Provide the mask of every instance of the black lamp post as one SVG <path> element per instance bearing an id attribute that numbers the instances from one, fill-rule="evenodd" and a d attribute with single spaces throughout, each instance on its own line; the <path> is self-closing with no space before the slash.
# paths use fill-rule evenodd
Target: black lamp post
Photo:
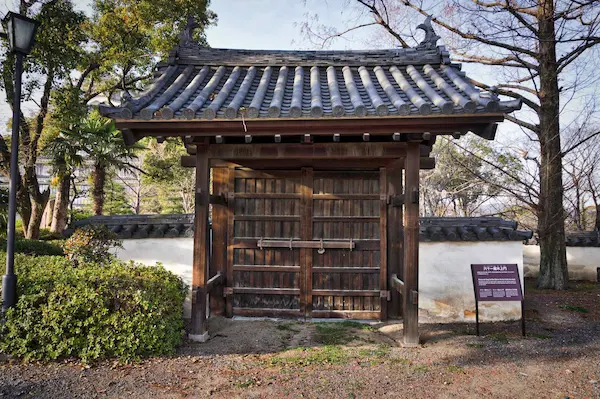
<path id="1" fill-rule="evenodd" d="M 34 37 L 39 23 L 34 20 L 13 12 L 8 12 L 2 22 L 4 26 L 9 45 L 9 49 L 15 56 L 14 90 L 11 147 L 10 174 L 7 242 L 6 272 L 2 279 L 2 311 L 4 312 L 16 303 L 16 289 L 17 277 L 14 273 L 14 256 L 16 213 L 16 199 L 18 172 L 19 125 L 20 119 L 21 83 L 24 57 L 29 54 L 34 42 Z"/>

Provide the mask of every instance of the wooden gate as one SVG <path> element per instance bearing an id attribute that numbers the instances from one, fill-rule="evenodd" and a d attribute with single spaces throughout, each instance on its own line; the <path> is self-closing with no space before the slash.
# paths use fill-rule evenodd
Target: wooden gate
<path id="1" fill-rule="evenodd" d="M 386 287 L 386 220 L 385 169 L 378 171 L 314 171 L 309 167 L 301 170 L 285 171 L 264 170 L 260 171 L 236 170 L 232 172 L 231 181 L 232 192 L 229 199 L 228 258 L 228 307 L 234 315 L 310 317 L 337 317 L 367 319 L 382 319 L 386 317 L 387 292 Z"/>

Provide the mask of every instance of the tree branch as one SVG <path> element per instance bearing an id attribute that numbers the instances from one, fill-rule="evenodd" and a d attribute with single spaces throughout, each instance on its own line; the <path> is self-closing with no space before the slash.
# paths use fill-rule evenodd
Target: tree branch
<path id="1" fill-rule="evenodd" d="M 584 139 L 573 145 L 567 149 L 563 151 L 562 151 L 560 156 L 563 157 L 583 144 L 595 137 L 600 135 L 600 131 L 597 131 Z"/>
<path id="2" fill-rule="evenodd" d="M 521 53 L 526 54 L 534 58 L 538 58 L 539 54 L 535 52 L 522 47 L 516 46 L 493 40 L 486 39 L 477 35 L 464 32 L 441 21 L 410 1 L 408 0 L 404 0 L 404 4 L 409 7 L 412 8 L 421 14 L 427 17 L 431 17 L 435 23 L 449 31 L 463 38 L 477 41 L 484 44 L 505 49 L 515 53 Z"/>
<path id="3" fill-rule="evenodd" d="M 540 133 L 539 126 L 539 125 L 532 124 L 521 120 L 513 116 L 507 114 L 505 117 L 508 120 L 520 126 L 530 130 L 536 133 Z"/>
<path id="4" fill-rule="evenodd" d="M 380 25 L 399 42 L 401 43 L 402 47 L 406 48 L 410 47 L 406 41 L 396 32 L 393 30 L 389 24 L 389 20 L 384 20 L 379 11 L 376 7 L 375 3 L 371 4 L 367 4 L 364 0 L 356 0 L 361 4 L 366 7 L 374 14 L 376 23 Z M 387 16 L 387 8 L 385 11 Z"/>

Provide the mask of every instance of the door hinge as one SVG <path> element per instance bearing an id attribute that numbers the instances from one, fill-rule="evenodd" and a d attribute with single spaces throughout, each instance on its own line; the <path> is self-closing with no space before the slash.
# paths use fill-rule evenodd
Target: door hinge
<path id="1" fill-rule="evenodd" d="M 387 301 L 390 301 L 391 299 L 391 291 L 387 290 L 383 290 L 381 291 L 380 292 L 380 298 L 386 298 Z"/>

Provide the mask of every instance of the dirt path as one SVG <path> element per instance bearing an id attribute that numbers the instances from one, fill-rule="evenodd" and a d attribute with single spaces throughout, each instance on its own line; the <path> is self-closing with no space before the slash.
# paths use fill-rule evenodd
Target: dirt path
<path id="1" fill-rule="evenodd" d="M 365 325 L 350 322 L 317 324 L 286 321 L 211 319 L 212 340 L 204 344 L 186 343 L 174 357 L 149 359 L 137 364 L 121 366 L 113 362 L 104 362 L 89 368 L 75 362 L 28 364 L 7 360 L 0 366 L 0 397 L 37 398 L 205 398 L 373 398 L 377 397 L 424 398 L 600 398 L 600 286 L 580 283 L 576 290 L 567 292 L 539 292 L 529 287 L 526 313 L 529 336 L 522 339 L 518 323 L 483 324 L 481 337 L 475 336 L 473 324 L 421 325 L 422 347 L 409 350 L 400 346 L 402 332 L 401 325 L 392 323 Z"/>

